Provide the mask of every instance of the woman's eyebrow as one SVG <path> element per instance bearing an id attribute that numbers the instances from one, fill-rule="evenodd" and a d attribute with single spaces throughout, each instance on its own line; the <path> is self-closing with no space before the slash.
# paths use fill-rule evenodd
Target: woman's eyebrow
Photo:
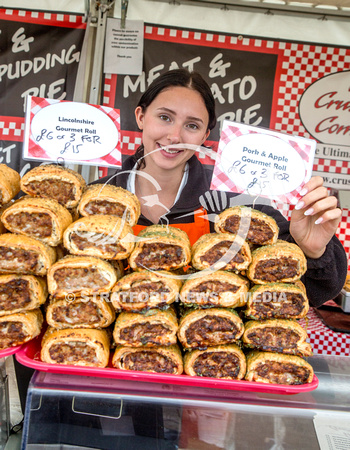
<path id="1" fill-rule="evenodd" d="M 176 112 L 170 109 L 171 108 L 164 107 L 160 107 L 159 106 L 158 111 L 163 112 L 167 112 L 176 115 Z M 202 119 L 198 117 L 192 116 L 188 116 L 187 119 L 192 120 L 198 121 L 199 122 L 204 123 Z"/>

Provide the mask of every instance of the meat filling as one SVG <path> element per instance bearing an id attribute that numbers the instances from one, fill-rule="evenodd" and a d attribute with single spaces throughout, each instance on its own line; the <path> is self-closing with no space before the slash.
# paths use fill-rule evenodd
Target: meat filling
<path id="1" fill-rule="evenodd" d="M 271 383 L 291 385 L 298 385 L 306 383 L 310 374 L 309 370 L 305 367 L 302 367 L 289 363 L 273 361 L 266 361 L 266 362 L 259 364 L 256 369 L 256 372 L 259 376 L 269 380 Z"/>
<path id="2" fill-rule="evenodd" d="M 160 270 L 158 269 L 177 267 L 183 262 L 183 251 L 181 247 L 177 245 L 173 245 L 159 242 L 160 243 L 145 243 L 142 250 L 136 258 L 135 263 L 138 267 L 142 267 L 154 270 Z"/>
<path id="3" fill-rule="evenodd" d="M 235 341 L 240 331 L 234 323 L 227 318 L 218 316 L 210 316 L 208 315 L 192 323 L 187 329 L 185 335 L 187 344 L 192 348 L 205 348 L 209 346 L 231 343 Z"/>
<path id="4" fill-rule="evenodd" d="M 224 352 L 215 352 L 207 351 L 198 356 L 193 365 L 194 372 L 199 376 L 221 378 L 226 378 L 237 379 L 240 369 L 239 358 L 235 354 Z"/>
<path id="5" fill-rule="evenodd" d="M 84 209 L 87 214 L 92 215 L 114 215 L 120 217 L 122 217 L 126 209 L 126 206 L 118 202 L 111 202 L 107 200 L 95 199 L 86 204 Z M 126 219 L 130 218 L 130 213 L 128 210 Z"/>
<path id="6" fill-rule="evenodd" d="M 90 346 L 84 342 L 74 341 L 70 341 L 72 342 L 58 343 L 54 344 L 50 347 L 49 352 L 51 359 L 57 363 L 74 364 L 78 362 L 84 361 L 89 364 L 93 365 L 99 362 L 96 356 L 95 350 Z"/>
<path id="7" fill-rule="evenodd" d="M 84 288 L 94 288 L 94 291 L 104 287 L 108 284 L 108 280 L 102 275 L 98 269 L 94 268 L 86 269 L 88 268 L 71 268 L 67 267 L 56 270 L 53 276 L 57 284 L 58 289 L 66 289 L 70 291 L 79 289 Z"/>
<path id="8" fill-rule="evenodd" d="M 54 308 L 52 315 L 53 320 L 58 323 L 66 323 L 72 325 L 82 324 L 87 325 L 92 325 L 99 324 L 101 320 L 102 314 L 99 307 L 91 301 L 83 302 L 77 301 L 77 302 L 66 305 L 65 306 L 61 305 L 58 307 Z"/>
<path id="9" fill-rule="evenodd" d="M 148 371 L 160 373 L 174 373 L 176 368 L 175 364 L 170 358 L 155 351 L 147 351 L 143 350 L 136 352 L 130 353 L 124 356 L 121 362 L 124 368 L 130 370 L 144 371 Z"/>
<path id="10" fill-rule="evenodd" d="M 266 291 L 262 295 L 267 299 L 271 299 L 268 301 L 263 301 L 259 296 L 257 300 L 253 304 L 254 313 L 254 317 L 258 319 L 275 318 L 292 318 L 298 316 L 302 311 L 304 307 L 304 300 L 302 295 L 294 293 L 289 292 L 283 293 L 283 301 L 278 301 L 279 293 Z"/>
<path id="11" fill-rule="evenodd" d="M 240 264 L 244 262 L 244 257 L 241 249 L 236 252 L 233 247 L 231 251 L 231 246 L 234 244 L 230 241 L 223 241 L 216 244 L 200 257 L 201 263 L 207 263 L 211 265 L 215 264 L 217 262 L 222 258 L 225 258 L 222 260 L 228 264 L 224 267 L 228 269 L 235 268 L 237 264 Z"/>
<path id="12" fill-rule="evenodd" d="M 2 321 L 0 324 L 0 348 L 6 348 L 11 347 L 22 344 L 26 340 L 27 335 L 24 331 L 23 327 L 23 323 L 14 321 Z"/>
<path id="13" fill-rule="evenodd" d="M 197 285 L 196 287 L 192 288 L 188 294 L 188 300 L 193 299 L 197 302 L 203 304 L 216 304 L 220 293 L 229 292 L 236 293 L 240 287 L 226 282 L 224 282 L 213 280 L 210 281 L 206 281 Z"/>
<path id="14" fill-rule="evenodd" d="M 70 201 L 72 201 L 76 198 L 74 193 L 75 189 L 73 183 L 62 181 L 58 179 L 45 179 L 40 181 L 32 181 L 28 183 L 26 187 L 32 196 L 39 197 L 48 198 L 52 198 L 59 202 L 60 204 L 65 205 Z"/>
<path id="15" fill-rule="evenodd" d="M 27 250 L 19 248 L 12 248 L 0 246 L 0 270 L 8 272 L 14 271 L 15 272 L 20 271 L 24 273 L 35 273 L 40 271 L 41 267 L 39 261 L 39 255 L 35 252 L 31 250 Z"/>
<path id="16" fill-rule="evenodd" d="M 161 343 L 163 337 L 169 332 L 169 328 L 167 326 L 160 324 L 154 324 L 147 322 L 142 323 L 138 323 L 124 328 L 120 331 L 120 338 L 126 342 L 131 345 L 135 343 L 140 343 L 140 341 L 143 345 L 152 344 L 156 345 Z"/>
<path id="17" fill-rule="evenodd" d="M 163 282 L 152 282 L 145 281 L 141 282 L 136 282 L 132 283 L 129 289 L 119 292 L 118 296 L 121 301 L 125 303 L 143 303 L 148 301 L 152 296 L 152 301 L 156 298 L 160 301 L 166 301 L 167 295 L 170 291 L 164 284 Z"/>
<path id="18" fill-rule="evenodd" d="M 97 248 L 100 250 L 105 252 L 117 254 L 121 252 L 125 252 L 125 248 L 118 242 L 118 238 L 112 235 L 110 236 L 102 233 L 98 233 L 79 231 L 78 233 L 72 232 L 70 236 L 71 241 L 75 244 L 80 251 L 84 251 L 86 249 Z"/>
<path id="19" fill-rule="evenodd" d="M 251 218 L 250 223 L 249 229 L 247 235 L 247 240 L 254 244 L 259 245 L 263 245 L 267 242 L 272 238 L 274 233 L 268 224 L 263 221 L 259 220 L 255 218 Z M 226 219 L 224 226 L 224 230 L 231 233 L 237 233 L 240 225 L 240 216 L 231 216 Z"/>
<path id="20" fill-rule="evenodd" d="M 28 280 L 19 279 L 15 279 L 6 283 L 0 284 L 0 311 L 11 311 L 19 308 L 23 309 L 29 304 L 31 300 L 29 288 L 29 284 Z"/>
<path id="21" fill-rule="evenodd" d="M 276 282 L 280 280 L 292 278 L 298 275 L 298 261 L 289 257 L 281 257 L 277 259 L 273 259 L 263 260 L 258 262 L 255 268 L 255 278 L 267 282 Z"/>
<path id="22" fill-rule="evenodd" d="M 300 339 L 300 335 L 291 329 L 289 329 L 278 327 L 272 327 L 266 326 L 266 327 L 249 331 L 247 334 L 247 337 L 249 341 L 249 345 L 253 347 L 258 349 L 277 352 L 284 353 L 285 350 L 292 349 L 297 349 L 297 344 Z"/>
<path id="23" fill-rule="evenodd" d="M 45 213 L 36 213 L 20 212 L 18 213 L 12 214 L 7 217 L 8 222 L 15 230 L 23 232 L 33 237 L 39 238 L 43 238 L 51 236 L 53 227 L 52 220 L 49 214 Z"/>

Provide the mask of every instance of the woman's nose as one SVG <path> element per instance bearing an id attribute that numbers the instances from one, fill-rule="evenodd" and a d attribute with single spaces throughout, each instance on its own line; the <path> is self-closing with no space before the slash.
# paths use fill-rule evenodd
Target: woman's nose
<path id="1" fill-rule="evenodd" d="M 181 127 L 173 126 L 168 135 L 167 138 L 170 142 L 170 144 L 177 144 L 181 142 Z"/>

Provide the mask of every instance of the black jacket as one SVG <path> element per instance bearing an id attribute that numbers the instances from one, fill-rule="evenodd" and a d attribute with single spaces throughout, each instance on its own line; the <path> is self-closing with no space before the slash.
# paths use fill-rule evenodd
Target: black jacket
<path id="1" fill-rule="evenodd" d="M 195 155 L 189 161 L 189 171 L 188 180 L 178 200 L 166 215 L 166 220 L 161 220 L 160 223 L 169 223 L 175 225 L 179 223 L 194 223 L 194 212 L 203 206 L 207 211 L 211 226 L 211 231 L 213 231 L 214 216 L 227 207 L 245 204 L 272 216 L 276 221 L 279 227 L 279 238 L 291 242 L 295 242 L 289 232 L 289 223 L 279 211 L 269 205 L 267 201 L 262 204 L 253 204 L 250 197 L 227 192 L 210 191 L 210 186 L 212 171 L 201 164 Z M 321 258 L 317 259 L 307 259 L 307 271 L 302 280 L 306 287 L 308 297 L 312 306 L 318 307 L 327 301 L 336 297 L 343 287 L 347 272 L 347 259 L 345 251 L 337 237 L 333 236 Z M 117 171 L 114 176 L 106 176 L 95 183 L 109 183 L 126 188 L 128 176 L 134 165 L 133 157 L 129 157 L 125 161 L 121 170 Z M 147 226 L 152 225 L 151 221 L 141 215 L 138 224 Z"/>

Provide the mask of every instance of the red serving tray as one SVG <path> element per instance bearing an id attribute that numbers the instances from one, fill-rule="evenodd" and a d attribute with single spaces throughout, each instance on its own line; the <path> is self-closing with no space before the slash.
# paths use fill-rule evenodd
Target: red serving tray
<path id="1" fill-rule="evenodd" d="M 12 355 L 16 353 L 20 350 L 22 346 L 20 345 L 18 346 L 11 347 L 1 350 L 0 351 L 0 358 L 6 357 Z"/>
<path id="2" fill-rule="evenodd" d="M 16 353 L 16 358 L 18 362 L 26 366 L 40 371 L 85 376 L 111 378 L 147 382 L 151 382 L 210 388 L 245 391 L 258 392 L 277 394 L 288 394 L 288 395 L 311 391 L 316 389 L 318 385 L 318 379 L 315 375 L 311 383 L 300 385 L 284 385 L 245 381 L 225 380 L 214 378 L 196 376 L 163 374 L 147 372 L 124 370 L 113 368 L 111 364 L 105 368 L 87 367 L 59 364 L 50 364 L 42 362 L 40 358 L 41 341 L 41 337 L 37 337 L 22 346 L 20 350 Z"/>

